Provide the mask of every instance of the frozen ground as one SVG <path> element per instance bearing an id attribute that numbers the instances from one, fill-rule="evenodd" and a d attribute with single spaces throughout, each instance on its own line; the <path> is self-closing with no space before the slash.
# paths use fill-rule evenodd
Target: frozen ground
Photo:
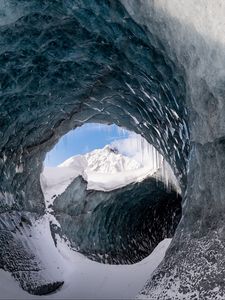
<path id="1" fill-rule="evenodd" d="M 41 297 L 47 299 L 130 299 L 135 297 L 144 285 L 150 275 L 162 260 L 170 243 L 170 239 L 163 240 L 147 258 L 136 264 L 130 265 L 111 265 L 101 264 L 90 260 L 78 253 L 71 250 L 64 241 L 60 240 L 58 244 L 58 248 L 55 247 L 50 235 L 48 217 L 47 215 L 37 222 L 34 227 L 32 236 L 34 245 L 48 263 L 48 267 L 59 274 L 57 275 L 65 282 L 62 288 L 56 293 L 46 296 L 33 296 L 23 291 L 18 284 L 8 272 L 0 270 L 0 299 L 36 299 Z"/>

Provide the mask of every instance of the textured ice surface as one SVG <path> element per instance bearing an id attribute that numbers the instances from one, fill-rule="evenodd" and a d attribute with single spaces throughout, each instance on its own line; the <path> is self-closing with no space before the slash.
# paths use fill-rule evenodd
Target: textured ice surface
<path id="1" fill-rule="evenodd" d="M 54 249 L 54 244 L 50 238 L 50 226 L 49 221 L 45 222 L 45 231 L 49 234 L 46 236 L 40 236 L 40 230 L 42 230 L 39 219 L 33 213 L 19 212 L 15 212 L 11 213 L 7 212 L 1 214 L 0 229 L 0 242 L 1 252 L 0 267 L 9 272 L 18 280 L 23 288 L 33 294 L 42 295 L 53 292 L 64 283 L 57 267 L 56 262 L 53 263 L 44 253 L 52 251 L 52 246 Z M 38 252 L 41 257 L 34 259 Z M 45 243 L 47 242 L 48 249 L 45 249 Z M 45 240 L 47 237 L 49 241 Z"/>
<path id="2" fill-rule="evenodd" d="M 169 245 L 171 240 L 169 239 L 164 239 L 155 249 L 152 254 L 147 257 L 142 261 L 136 264 L 130 265 L 112 265 L 102 264 L 92 261 L 91 261 L 82 255 L 69 249 L 62 240 L 58 240 L 58 249 L 51 249 L 51 262 L 56 259 L 57 261 L 56 265 L 59 266 L 60 273 L 63 273 L 63 277 L 65 281 L 64 285 L 58 292 L 44 297 L 46 299 L 130 299 L 134 298 L 146 280 L 162 260 Z M 1 290 L 0 299 L 40 299 L 40 297 L 35 295 L 31 295 L 21 289 L 9 273 L 1 270 L 0 273 L 0 288 Z M 46 237 L 49 245 L 49 237 L 42 225 L 39 228 L 41 235 Z M 59 265 L 59 261 L 64 263 Z"/>
<path id="3" fill-rule="evenodd" d="M 119 1 L 99 0 L 51 0 L 47 1 L 31 0 L 1 0 L 0 5 L 0 64 L 1 68 L 0 113 L 0 203 L 1 223 L 5 223 L 14 249 L 21 244 L 19 229 L 10 226 L 10 221 L 17 223 L 17 214 L 31 214 L 36 218 L 44 214 L 45 204 L 39 180 L 45 155 L 64 133 L 86 122 L 114 123 L 140 134 L 156 147 L 171 165 L 180 182 L 185 198 L 183 206 L 183 217 L 164 262 L 155 273 L 152 281 L 147 284 L 143 294 L 150 297 L 154 294 L 155 299 L 177 298 L 181 295 L 192 295 L 196 298 L 205 299 L 224 297 L 225 289 L 223 271 L 225 267 L 224 254 L 224 186 L 225 174 L 224 167 L 225 108 L 224 93 L 225 83 L 224 18 L 225 12 L 224 1 L 170 0 L 122 1 L 126 8 Z M 41 255 L 29 250 L 29 236 L 26 243 L 22 244 L 20 253 L 28 253 L 32 263 L 42 269 Z M 16 273 L 21 264 L 15 254 L 9 260 L 12 273 Z M 36 278 L 40 270 L 26 273 L 34 279 L 20 280 L 22 286 Z M 4 243 L 0 255 L 1 259 L 8 244 Z M 185 276 L 191 268 L 192 280 Z M 207 282 L 200 282 L 207 273 Z M 5 234 L 5 224 L 1 230 L 1 235 Z M 10 215 L 6 224 L 5 213 Z M 170 290 L 173 283 L 173 293 L 171 297 Z"/>
<path id="4" fill-rule="evenodd" d="M 84 254 L 90 258 L 99 262 L 119 264 L 128 264 L 137 262 L 149 255 L 157 245 L 161 241 L 166 238 L 171 238 L 173 235 L 181 216 L 181 197 L 172 189 L 170 192 L 161 181 L 150 177 L 140 182 L 129 184 L 122 188 L 106 192 L 91 190 L 87 190 L 87 184 L 81 177 L 77 177 L 67 188 L 64 193 L 55 198 L 53 206 L 54 214 L 61 228 L 53 226 L 52 231 L 68 238 L 73 248 Z"/>
<path id="5" fill-rule="evenodd" d="M 188 110 L 189 127 L 190 131 L 191 149 L 188 166 L 187 187 L 183 209 L 183 218 L 164 262 L 146 286 L 140 298 L 146 297 L 152 299 L 185 299 L 193 297 L 195 299 L 217 299 L 224 298 L 225 292 L 224 279 L 224 262 L 218 256 L 224 256 L 224 184 L 225 174 L 224 170 L 225 104 L 224 97 L 225 81 L 225 55 L 224 38 L 225 26 L 224 22 L 225 10 L 224 1 L 179 1 L 175 0 L 169 1 L 140 1 L 137 8 L 137 1 L 122 1 L 132 16 L 139 24 L 146 25 L 150 32 L 154 32 L 163 42 L 171 59 L 175 60 L 185 73 L 186 83 L 186 103 Z"/>

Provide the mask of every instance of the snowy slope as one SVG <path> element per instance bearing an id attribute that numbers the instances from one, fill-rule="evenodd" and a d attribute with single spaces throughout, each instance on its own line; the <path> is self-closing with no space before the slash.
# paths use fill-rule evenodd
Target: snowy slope
<path id="1" fill-rule="evenodd" d="M 62 239 L 58 238 L 57 249 L 54 245 L 49 228 L 49 220 L 47 215 L 35 223 L 33 227 L 34 238 L 32 242 L 42 257 L 47 263 L 47 267 L 51 269 L 55 269 L 55 274 L 61 278 L 65 282 L 61 289 L 56 293 L 44 296 L 37 296 L 31 295 L 21 289 L 13 277 L 7 272 L 0 270 L 0 299 L 89 299 L 133 299 L 139 292 L 151 274 L 161 262 L 170 243 L 171 239 L 166 239 L 160 243 L 150 255 L 139 263 L 131 265 L 113 265 L 101 264 L 90 260 L 81 254 L 70 249 Z"/>
<path id="2" fill-rule="evenodd" d="M 70 165 L 62 167 L 45 167 L 40 177 L 40 181 L 45 200 L 46 204 L 47 207 L 53 203 L 55 195 L 56 196 L 62 194 L 69 185 L 76 177 L 80 175 L 86 180 L 87 180 L 87 176 L 85 172 L 85 170 L 87 167 L 87 161 L 81 156 L 77 156 L 77 158 L 72 160 Z"/>
<path id="3" fill-rule="evenodd" d="M 88 183 L 88 189 L 92 189 L 100 191 L 111 191 L 115 189 L 121 188 L 131 183 L 135 182 L 139 182 L 143 180 L 148 176 L 153 175 L 154 171 L 147 166 L 148 167 L 144 167 L 132 170 L 125 171 L 112 174 L 108 173 L 89 172 L 87 173 Z"/>

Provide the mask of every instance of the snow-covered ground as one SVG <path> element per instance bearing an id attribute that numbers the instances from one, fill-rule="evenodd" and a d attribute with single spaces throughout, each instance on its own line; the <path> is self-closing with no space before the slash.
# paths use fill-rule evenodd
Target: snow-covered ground
<path id="1" fill-rule="evenodd" d="M 89 260 L 81 254 L 71 250 L 64 241 L 59 239 L 57 248 L 55 247 L 50 235 L 48 216 L 45 216 L 34 225 L 34 235 L 33 242 L 41 256 L 47 262 L 47 266 L 57 273 L 56 277 L 58 277 L 65 282 L 62 288 L 56 293 L 46 296 L 34 296 L 27 293 L 21 289 L 11 275 L 7 272 L 0 270 L 0 299 L 35 299 L 39 298 L 52 299 L 132 299 L 136 296 L 152 273 L 162 260 L 170 243 L 170 239 L 166 239 L 160 243 L 150 255 L 139 263 L 131 265 L 112 265 L 102 264 Z"/>
<path id="2" fill-rule="evenodd" d="M 48 271 L 50 281 L 64 281 L 64 284 L 58 292 L 47 296 L 33 296 L 22 290 L 12 276 L 7 272 L 0 270 L 0 299 L 36 299 L 41 297 L 47 299 L 130 299 L 136 296 L 152 273 L 162 260 L 170 243 L 170 239 L 166 239 L 160 243 L 150 255 L 140 262 L 132 265 L 113 265 L 101 264 L 90 260 L 81 254 L 72 250 L 59 236 L 56 248 L 51 235 L 49 222 L 58 223 L 53 215 L 49 213 L 52 209 L 48 208 L 45 216 L 40 219 L 32 226 L 32 230 L 29 241 L 37 256 L 41 258 Z M 58 166 L 56 167 L 45 167 L 41 176 L 41 183 L 44 194 L 47 207 L 54 202 L 54 197 L 64 192 L 67 187 L 77 176 L 81 175 L 88 183 L 87 188 L 104 191 L 109 191 L 143 179 L 156 173 L 160 168 L 162 169 L 163 161 L 160 156 L 155 163 L 143 163 L 143 156 L 137 160 L 120 153 L 112 146 L 106 146 L 102 149 L 98 149 L 84 155 L 73 156 Z"/>

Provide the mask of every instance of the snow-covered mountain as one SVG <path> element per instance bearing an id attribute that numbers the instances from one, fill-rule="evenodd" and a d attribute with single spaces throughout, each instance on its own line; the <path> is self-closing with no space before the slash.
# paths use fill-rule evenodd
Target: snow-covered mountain
<path id="1" fill-rule="evenodd" d="M 111 191 L 125 186 L 134 182 L 139 182 L 150 176 L 157 176 L 167 184 L 169 180 L 174 186 L 178 187 L 178 185 L 175 181 L 173 173 L 168 164 L 161 160 L 159 164 L 149 164 L 144 166 L 139 162 L 132 158 L 122 154 L 113 146 L 108 145 L 103 148 L 92 151 L 84 155 L 77 155 L 68 159 L 56 167 L 45 167 L 41 175 L 41 185 L 47 205 L 52 204 L 54 197 L 61 194 L 77 176 L 81 175 L 87 182 L 87 189 L 101 191 Z M 148 160 L 154 159 L 152 156 Z"/>
<path id="2" fill-rule="evenodd" d="M 141 164 L 135 160 L 119 153 L 117 149 L 107 145 L 101 149 L 97 149 L 88 153 L 84 155 L 74 156 L 66 160 L 66 161 L 59 165 L 59 167 L 65 167 L 78 168 L 81 166 L 85 168 L 87 172 L 92 172 L 112 174 L 126 171 L 139 169 L 141 166 Z"/>
<path id="3" fill-rule="evenodd" d="M 110 191 L 127 185 L 133 182 L 141 181 L 142 180 L 156 171 L 148 166 L 144 167 L 137 161 L 129 157 L 123 155 L 114 147 L 108 145 L 101 149 L 97 149 L 84 155 L 77 155 L 70 158 L 65 161 L 57 167 L 45 167 L 41 175 L 41 183 L 46 202 L 51 205 L 52 201 L 53 195 L 58 195 L 64 192 L 67 187 L 77 176 L 81 175 L 88 183 L 87 188 L 102 191 Z"/>

